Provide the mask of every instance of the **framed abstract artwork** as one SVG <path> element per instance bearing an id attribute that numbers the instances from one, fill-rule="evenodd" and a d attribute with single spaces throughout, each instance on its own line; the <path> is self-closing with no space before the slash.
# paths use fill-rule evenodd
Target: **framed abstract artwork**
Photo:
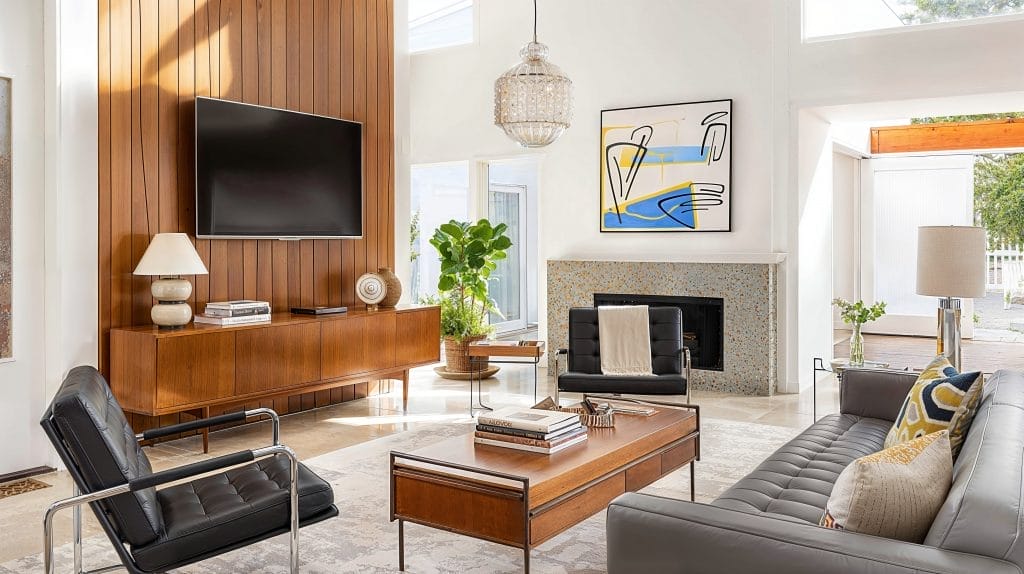
<path id="1" fill-rule="evenodd" d="M 12 80 L 8 77 L 0 76 L 0 360 L 13 358 L 12 326 L 12 185 Z"/>
<path id="2" fill-rule="evenodd" d="M 603 110 L 601 114 L 601 165 L 600 230 L 604 232 L 731 232 L 732 120 L 732 99 Z"/>

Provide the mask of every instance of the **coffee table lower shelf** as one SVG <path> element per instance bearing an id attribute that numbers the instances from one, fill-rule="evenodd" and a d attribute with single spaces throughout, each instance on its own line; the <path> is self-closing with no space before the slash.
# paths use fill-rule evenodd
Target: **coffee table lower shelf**
<path id="1" fill-rule="evenodd" d="M 399 521 L 399 570 L 405 571 L 405 542 L 404 523 L 409 522 L 522 549 L 524 557 L 524 573 L 529 574 L 531 549 L 605 508 L 616 497 L 623 493 L 638 490 L 686 464 L 690 464 L 690 496 L 694 499 L 694 461 L 699 458 L 699 429 L 631 461 L 600 477 L 575 487 L 551 500 L 538 504 L 531 502 L 531 483 L 529 478 L 406 453 L 392 452 L 390 458 L 391 521 Z"/>

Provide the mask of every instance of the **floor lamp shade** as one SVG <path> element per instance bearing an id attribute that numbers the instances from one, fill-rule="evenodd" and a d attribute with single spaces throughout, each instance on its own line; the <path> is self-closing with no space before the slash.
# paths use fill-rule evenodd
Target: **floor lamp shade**
<path id="1" fill-rule="evenodd" d="M 940 297 L 975 298 L 984 297 L 986 280 L 986 229 L 979 227 L 953 226 L 926 226 L 919 228 L 918 235 L 917 280 L 917 294 Z"/>
<path id="2" fill-rule="evenodd" d="M 188 324 L 192 317 L 192 311 L 187 301 L 193 291 L 190 281 L 177 276 L 208 274 L 207 270 L 188 236 L 183 233 L 161 233 L 154 236 L 134 272 L 135 275 L 163 277 L 152 282 L 151 293 L 157 303 L 152 307 L 151 316 L 153 323 L 163 328 L 178 328 Z"/>
<path id="3" fill-rule="evenodd" d="M 986 233 L 983 228 L 964 226 L 927 226 L 918 228 L 917 294 L 940 297 L 937 313 L 937 353 L 945 355 L 949 361 L 957 370 L 961 370 L 961 298 L 979 298 L 985 295 L 987 265 L 986 246 Z"/>

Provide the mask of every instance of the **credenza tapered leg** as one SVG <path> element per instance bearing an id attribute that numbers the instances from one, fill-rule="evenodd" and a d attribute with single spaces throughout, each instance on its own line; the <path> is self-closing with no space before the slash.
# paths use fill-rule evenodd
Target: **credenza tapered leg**
<path id="1" fill-rule="evenodd" d="M 403 370 L 402 373 L 403 402 L 403 411 L 407 409 L 408 405 L 409 391 L 409 378 L 410 370 Z"/>

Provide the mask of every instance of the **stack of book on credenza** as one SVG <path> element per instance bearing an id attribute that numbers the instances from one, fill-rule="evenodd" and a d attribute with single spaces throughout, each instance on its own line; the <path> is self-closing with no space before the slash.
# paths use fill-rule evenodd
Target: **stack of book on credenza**
<path id="1" fill-rule="evenodd" d="M 474 443 L 547 454 L 551 454 L 560 451 L 587 440 L 587 430 L 580 422 L 580 417 L 577 413 L 513 407 L 478 415 Z"/>
<path id="2" fill-rule="evenodd" d="M 237 300 L 224 302 L 213 302 L 207 303 L 203 314 L 197 315 L 194 320 L 197 323 L 218 325 L 222 326 L 269 322 L 271 318 L 271 307 L 269 302 L 249 300 Z"/>

